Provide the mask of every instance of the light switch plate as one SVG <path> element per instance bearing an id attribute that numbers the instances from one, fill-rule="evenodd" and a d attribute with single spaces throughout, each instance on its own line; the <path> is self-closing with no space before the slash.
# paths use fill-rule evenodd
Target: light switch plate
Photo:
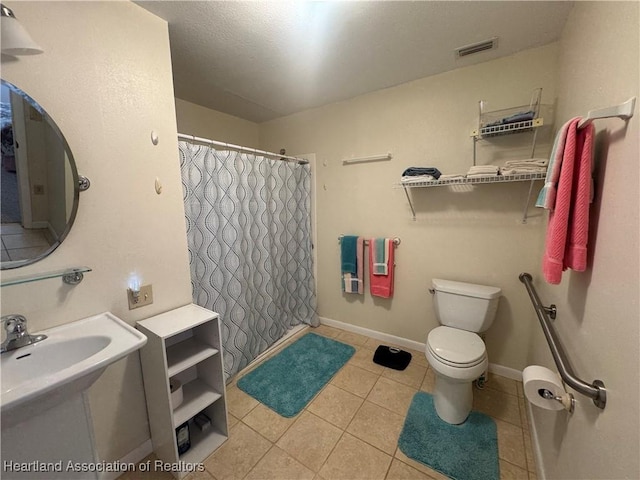
<path id="1" fill-rule="evenodd" d="M 141 285 L 139 294 L 137 302 L 134 297 L 131 289 L 127 289 L 127 293 L 129 305 L 130 310 L 144 306 L 152 304 L 153 300 L 152 285 L 151 284 L 147 285 Z"/>

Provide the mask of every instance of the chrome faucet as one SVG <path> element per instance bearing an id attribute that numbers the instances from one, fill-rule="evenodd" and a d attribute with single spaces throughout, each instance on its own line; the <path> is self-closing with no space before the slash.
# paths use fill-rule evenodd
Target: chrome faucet
<path id="1" fill-rule="evenodd" d="M 41 341 L 47 338 L 47 336 L 42 334 L 36 335 L 30 335 L 27 330 L 26 324 L 27 320 L 24 316 L 16 314 L 1 316 L 0 323 L 5 324 L 6 339 L 0 346 L 0 353 L 4 353 L 13 350 Z"/>

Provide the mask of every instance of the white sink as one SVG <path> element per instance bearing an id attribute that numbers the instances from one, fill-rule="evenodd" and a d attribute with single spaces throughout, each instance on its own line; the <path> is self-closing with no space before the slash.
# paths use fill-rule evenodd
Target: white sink
<path id="1" fill-rule="evenodd" d="M 148 341 L 144 335 L 109 312 L 100 314 L 40 332 L 35 332 L 47 335 L 46 339 L 34 344 L 4 353 L 0 356 L 2 428 L 14 425 L 62 402 L 74 395 L 86 389 L 97 380 L 107 366 L 143 346 Z"/>

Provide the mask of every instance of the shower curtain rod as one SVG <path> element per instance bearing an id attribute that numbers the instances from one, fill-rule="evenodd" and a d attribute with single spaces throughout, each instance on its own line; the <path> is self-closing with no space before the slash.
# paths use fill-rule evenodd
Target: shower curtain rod
<path id="1" fill-rule="evenodd" d="M 177 133 L 178 138 L 195 142 L 203 143 L 220 146 L 235 150 L 273 157 L 282 160 L 289 161 L 293 161 L 304 164 L 309 164 L 308 160 L 302 158 L 289 156 L 242 146 L 218 141 L 186 134 Z"/>

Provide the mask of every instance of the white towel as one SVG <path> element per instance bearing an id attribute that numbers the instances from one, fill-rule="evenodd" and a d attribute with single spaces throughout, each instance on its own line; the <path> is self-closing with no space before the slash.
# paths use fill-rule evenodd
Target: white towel
<path id="1" fill-rule="evenodd" d="M 538 167 L 533 166 L 529 167 L 501 167 L 500 171 L 502 175 L 509 175 L 529 173 L 545 173 L 547 169 L 544 167 Z"/>
<path id="2" fill-rule="evenodd" d="M 473 166 L 469 168 L 468 174 L 478 174 L 482 173 L 487 174 L 497 174 L 499 167 L 494 165 L 484 165 L 480 166 Z"/>
<path id="3" fill-rule="evenodd" d="M 401 177 L 401 183 L 406 184 L 414 183 L 418 183 L 428 181 L 434 181 L 435 179 L 433 176 L 429 175 L 422 175 L 418 176 L 405 176 Z"/>
<path id="4" fill-rule="evenodd" d="M 533 159 L 514 160 L 510 160 L 505 162 L 505 167 L 527 167 L 532 166 L 543 167 L 547 167 L 549 160 L 546 158 L 531 158 Z"/>

